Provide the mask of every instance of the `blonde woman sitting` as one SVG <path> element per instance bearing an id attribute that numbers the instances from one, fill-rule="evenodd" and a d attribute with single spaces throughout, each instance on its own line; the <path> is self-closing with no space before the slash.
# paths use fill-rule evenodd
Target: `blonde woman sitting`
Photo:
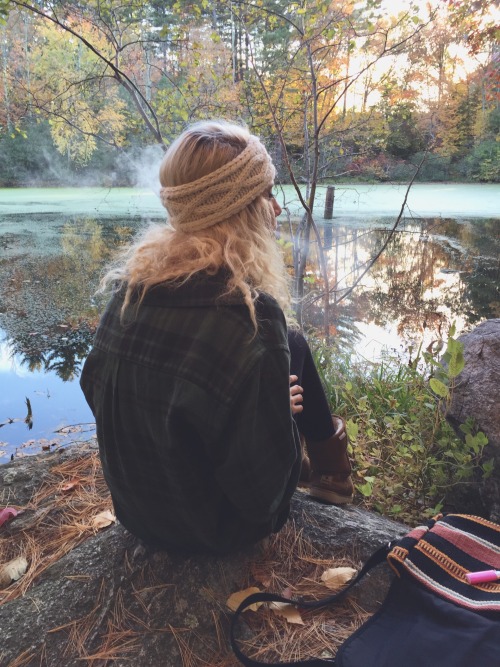
<path id="1" fill-rule="evenodd" d="M 300 348 L 290 388 L 290 351 L 285 314 L 290 310 L 288 279 L 274 236 L 276 217 L 282 211 L 271 194 L 276 170 L 263 144 L 245 128 L 228 123 L 206 122 L 189 127 L 168 149 L 161 166 L 162 201 L 168 211 L 170 224 L 151 227 L 105 276 L 104 285 L 113 287 L 113 294 L 97 330 L 94 345 L 82 371 L 81 386 L 95 417 L 102 465 L 118 519 L 131 533 L 161 548 L 224 553 L 258 541 L 281 528 L 288 517 L 290 500 L 300 478 L 302 451 L 295 417 L 303 420 L 312 468 L 311 494 L 329 502 L 349 502 L 353 491 L 342 423 L 332 421 L 325 398 L 320 417 L 314 416 L 312 392 L 296 383 L 306 367 L 311 374 L 307 343 L 294 333 L 294 346 Z M 306 418 L 308 399 L 314 423 L 308 425 Z"/>

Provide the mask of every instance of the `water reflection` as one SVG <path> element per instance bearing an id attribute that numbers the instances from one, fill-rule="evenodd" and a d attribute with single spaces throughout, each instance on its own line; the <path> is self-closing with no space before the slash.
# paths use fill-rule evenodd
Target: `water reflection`
<path id="1" fill-rule="evenodd" d="M 17 220 L 19 230 L 17 234 L 10 231 L 4 242 L 7 252 L 0 263 L 0 284 L 2 297 L 0 303 L 0 323 L 17 362 L 31 370 L 54 371 L 64 382 L 77 376 L 89 349 L 102 304 L 94 296 L 102 269 L 114 251 L 131 237 L 135 227 L 121 225 L 120 221 L 71 218 L 53 221 L 57 216 L 38 216 L 38 229 L 34 228 L 33 219 L 26 225 L 23 219 Z"/>
<path id="2" fill-rule="evenodd" d="M 377 329 L 389 329 L 394 333 L 393 346 L 429 341 L 442 337 L 452 322 L 456 320 L 459 332 L 482 320 L 500 316 L 500 226 L 498 220 L 477 220 L 459 223 L 453 220 L 428 219 L 405 224 L 394 236 L 382 255 L 368 273 L 363 275 L 366 266 L 384 244 L 389 233 L 385 226 L 368 230 L 362 227 L 326 225 L 320 230 L 323 247 L 327 252 L 331 297 L 332 321 L 339 337 L 363 330 L 366 337 L 368 324 Z M 323 287 L 319 272 L 311 264 L 309 272 L 310 287 L 305 309 L 307 321 L 319 329 L 322 325 L 322 301 L 319 297 Z M 354 292 L 345 297 L 351 286 L 362 277 Z"/>
<path id="3" fill-rule="evenodd" d="M 88 322 L 82 321 L 76 329 L 64 324 L 37 332 L 25 333 L 21 330 L 16 337 L 9 336 L 10 350 L 11 357 L 16 357 L 18 363 L 32 373 L 36 371 L 53 372 L 64 382 L 73 380 L 78 377 L 84 360 L 87 355 L 93 340 L 94 328 L 90 326 Z"/>
<path id="4" fill-rule="evenodd" d="M 39 451 L 41 447 L 58 446 L 69 438 L 77 439 L 82 430 L 71 425 L 93 420 L 78 385 L 80 370 L 91 346 L 95 328 L 103 303 L 94 298 L 101 271 L 115 249 L 128 240 L 141 223 L 140 219 L 127 219 L 126 224 L 121 220 L 47 214 L 34 216 L 16 215 L 2 216 L 0 222 L 0 415 L 0 462 L 13 453 L 17 455 Z M 28 434 L 22 419 L 26 397 L 33 403 L 33 430 Z M 67 425 L 72 427 L 65 438 L 53 431 Z"/>
<path id="5" fill-rule="evenodd" d="M 384 339 L 396 348 L 422 341 L 428 345 L 445 333 L 450 323 L 456 321 L 459 332 L 486 318 L 500 317 L 500 225 L 497 219 L 464 221 L 433 219 L 409 221 L 395 235 L 378 261 L 366 275 L 362 275 L 367 264 L 385 242 L 388 232 L 386 219 L 366 221 L 351 219 L 324 225 L 321 229 L 321 241 L 327 254 L 331 296 L 331 332 L 339 345 L 366 345 L 367 338 Z M 74 387 L 71 392 L 60 391 L 58 413 L 53 426 L 65 420 L 71 399 L 72 420 L 88 420 L 88 409 L 78 391 L 76 381 L 91 344 L 94 331 L 103 303 L 93 297 L 103 267 L 117 248 L 126 242 L 144 223 L 138 218 L 98 218 L 41 214 L 37 216 L 10 215 L 0 218 L 0 328 L 9 359 L 0 363 L 0 422 L 22 410 L 28 391 L 43 393 L 43 386 L 16 394 L 15 405 L 9 402 L 13 377 L 50 377 Z M 308 267 L 305 325 L 323 328 L 322 279 L 313 260 Z M 12 438 L 5 426 L 0 433 L 0 452 L 8 445 L 20 445 L 25 434 Z M 356 289 L 346 297 L 346 291 L 361 277 Z M 51 396 L 58 392 L 51 384 Z M 35 429 L 39 411 L 34 414 Z"/>

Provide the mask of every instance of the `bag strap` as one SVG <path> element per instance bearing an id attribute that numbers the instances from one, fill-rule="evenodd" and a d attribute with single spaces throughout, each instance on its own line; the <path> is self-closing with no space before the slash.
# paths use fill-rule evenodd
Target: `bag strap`
<path id="1" fill-rule="evenodd" d="M 268 663 L 255 660 L 244 655 L 238 646 L 235 637 L 235 631 L 238 619 L 241 613 L 252 604 L 259 602 L 278 602 L 295 605 L 302 609 L 318 609 L 340 600 L 373 568 L 384 561 L 395 543 L 391 543 L 385 545 L 372 554 L 354 579 L 341 591 L 319 600 L 305 601 L 298 599 L 290 599 L 271 593 L 260 592 L 252 594 L 243 600 L 233 615 L 230 630 L 230 638 L 233 651 L 240 662 L 247 667 L 262 667 L 268 665 L 276 665 L 280 667 L 318 667 L 322 665 L 334 665 L 334 660 L 314 658 L 293 662 Z"/>

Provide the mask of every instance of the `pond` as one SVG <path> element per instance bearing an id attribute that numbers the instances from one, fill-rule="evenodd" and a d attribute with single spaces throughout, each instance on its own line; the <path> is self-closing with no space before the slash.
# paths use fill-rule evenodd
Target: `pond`
<path id="1" fill-rule="evenodd" d="M 78 189 L 0 190 L 0 462 L 30 453 L 61 447 L 93 431 L 92 416 L 80 392 L 78 380 L 103 303 L 94 296 L 101 271 L 116 249 L 152 220 L 164 220 L 163 210 L 154 194 L 141 189 Z M 340 345 L 355 344 L 357 351 L 369 359 L 379 358 L 386 347 L 403 354 L 409 345 L 432 345 L 445 334 L 454 320 L 460 333 L 485 319 L 500 316 L 500 221 L 497 210 L 500 186 L 416 185 L 412 190 L 403 222 L 381 257 L 368 273 L 362 275 L 367 262 L 381 247 L 402 203 L 405 188 L 388 185 L 349 185 L 336 187 L 334 220 L 322 221 L 322 201 L 318 205 L 318 227 L 328 261 L 330 284 L 335 289 L 330 324 L 331 333 Z M 313 264 L 308 271 L 309 292 L 305 302 L 305 324 L 322 327 L 321 278 Z M 297 211 L 290 188 L 283 189 L 292 217 Z M 359 284 L 349 296 L 342 298 L 345 291 L 359 277 Z M 283 215 L 280 234 L 286 240 L 287 225 Z"/>

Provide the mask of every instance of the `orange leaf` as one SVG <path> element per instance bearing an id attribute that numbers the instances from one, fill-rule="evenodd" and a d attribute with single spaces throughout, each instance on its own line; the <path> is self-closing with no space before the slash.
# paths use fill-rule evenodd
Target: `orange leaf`
<path id="1" fill-rule="evenodd" d="M 272 580 L 271 576 L 267 570 L 264 570 L 255 566 L 251 566 L 251 570 L 252 576 L 255 580 L 257 582 L 261 584 L 267 589 L 271 584 Z"/>
<path id="2" fill-rule="evenodd" d="M 61 486 L 61 491 L 66 492 L 73 489 L 74 488 L 79 485 L 80 481 L 76 478 L 73 478 Z"/>

